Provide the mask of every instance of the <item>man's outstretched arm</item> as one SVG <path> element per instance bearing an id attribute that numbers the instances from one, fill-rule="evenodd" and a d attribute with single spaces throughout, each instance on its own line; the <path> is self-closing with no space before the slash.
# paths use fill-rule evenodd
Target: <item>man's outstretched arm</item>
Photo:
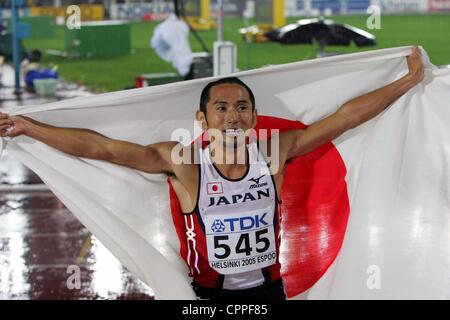
<path id="1" fill-rule="evenodd" d="M 415 46 L 412 53 L 407 59 L 409 70 L 408 74 L 394 82 L 381 88 L 358 97 L 347 102 L 343 105 L 333 114 L 311 125 L 306 130 L 294 130 L 280 134 L 280 152 L 281 160 L 287 161 L 292 158 L 303 155 L 328 142 L 336 138 L 346 131 L 359 125 L 365 122 L 379 114 L 410 89 L 422 81 L 424 77 L 424 68 L 421 59 L 419 49 Z"/>
<path id="2" fill-rule="evenodd" d="M 174 142 L 163 142 L 145 146 L 129 142 L 111 139 L 91 130 L 74 128 L 64 128 L 52 126 L 39 122 L 27 117 L 17 116 L 11 117 L 4 113 L 0 113 L 0 131 L 2 138 L 7 136 L 14 137 L 20 135 L 26 135 L 40 141 L 66 153 L 76 156 L 107 161 L 139 170 L 150 173 L 173 173 L 173 166 L 170 158 L 172 148 L 178 143 Z"/>

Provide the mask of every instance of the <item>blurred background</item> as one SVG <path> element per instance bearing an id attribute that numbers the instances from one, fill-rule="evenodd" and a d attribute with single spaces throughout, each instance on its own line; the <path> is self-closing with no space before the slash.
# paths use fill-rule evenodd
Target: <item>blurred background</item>
<path id="1" fill-rule="evenodd" d="M 58 66 L 58 73 L 61 78 L 75 83 L 87 85 L 92 91 L 113 91 L 133 87 L 139 75 L 153 74 L 153 83 L 180 80 L 176 79 L 165 79 L 161 73 L 177 73 L 170 63 L 163 61 L 150 46 L 150 40 L 156 26 L 174 10 L 175 2 L 183 2 L 184 15 L 196 31 L 189 34 L 189 42 L 193 52 L 213 52 L 213 43 L 217 38 L 216 22 L 217 0 L 165 0 L 27 0 L 20 8 L 21 20 L 30 24 L 29 35 L 21 41 L 24 50 L 28 52 L 37 49 L 42 53 L 41 63 L 45 65 L 54 64 Z M 263 30 L 283 27 L 304 18 L 323 18 L 362 29 L 376 37 L 376 46 L 357 47 L 353 42 L 348 46 L 326 45 L 325 52 L 342 53 L 416 44 L 424 46 L 435 65 L 450 65 L 450 0 L 249 0 L 223 0 L 223 40 L 234 42 L 237 48 L 237 69 L 242 70 L 252 69 L 271 64 L 277 64 L 316 58 L 319 45 L 315 38 L 313 43 L 285 45 L 272 41 L 262 42 L 256 37 L 245 37 L 238 31 L 242 28 L 257 25 Z M 66 11 L 69 5 L 79 5 L 82 23 L 95 21 L 97 25 L 92 24 L 78 30 L 69 30 L 66 25 L 70 15 Z M 8 23 L 10 15 L 10 1 L 2 1 L 2 24 L 6 34 L 11 28 Z M 9 57 L 8 35 L 2 36 L 1 56 Z M 107 25 L 107 22 L 123 22 L 123 25 Z M 208 74 L 204 69 L 197 73 Z M 197 39 L 203 40 L 204 46 Z"/>

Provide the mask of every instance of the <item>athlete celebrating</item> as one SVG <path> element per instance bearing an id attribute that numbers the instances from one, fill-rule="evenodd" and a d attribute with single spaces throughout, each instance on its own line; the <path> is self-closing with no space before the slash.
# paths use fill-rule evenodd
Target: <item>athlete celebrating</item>
<path id="1" fill-rule="evenodd" d="M 424 71 L 418 48 L 414 46 L 412 54 L 407 59 L 409 73 L 391 84 L 346 102 L 334 113 L 302 130 L 294 130 L 281 133 L 269 141 L 271 155 L 258 148 L 258 142 L 250 132 L 256 126 L 257 116 L 254 96 L 250 88 L 237 78 L 225 78 L 208 84 L 203 90 L 200 100 L 200 107 L 195 116 L 209 137 L 209 145 L 204 147 L 195 143 L 187 147 L 175 142 L 162 142 L 145 146 L 128 142 L 111 139 L 91 130 L 55 127 L 38 122 L 28 117 L 0 114 L 0 135 L 12 137 L 24 134 L 71 155 L 107 161 L 150 173 L 166 173 L 178 199 L 182 212 L 174 216 L 175 226 L 180 239 L 181 255 L 189 267 L 194 289 L 200 298 L 219 299 L 286 299 L 280 274 L 279 250 L 280 212 L 279 202 L 285 164 L 292 158 L 301 156 L 334 139 L 346 131 L 376 116 L 424 78 Z"/>

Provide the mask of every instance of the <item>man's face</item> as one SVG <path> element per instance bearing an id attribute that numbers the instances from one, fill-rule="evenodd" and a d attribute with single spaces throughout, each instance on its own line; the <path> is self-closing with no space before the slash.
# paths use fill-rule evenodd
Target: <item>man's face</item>
<path id="1" fill-rule="evenodd" d="M 247 90 L 239 84 L 221 84 L 211 88 L 209 95 L 209 100 L 206 107 L 206 118 L 203 112 L 197 112 L 197 119 L 202 122 L 203 129 L 209 129 L 209 132 L 213 131 L 221 135 L 214 135 L 215 138 L 222 140 L 228 144 L 236 140 L 236 137 L 241 136 L 248 130 L 256 127 L 256 111 L 253 107 Z"/>

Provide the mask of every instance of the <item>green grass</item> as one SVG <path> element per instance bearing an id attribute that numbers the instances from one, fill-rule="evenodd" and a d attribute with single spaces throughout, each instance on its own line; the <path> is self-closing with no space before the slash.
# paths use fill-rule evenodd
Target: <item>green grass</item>
<path id="1" fill-rule="evenodd" d="M 135 77 L 140 74 L 166 72 L 174 71 L 170 64 L 161 60 L 149 46 L 149 41 L 157 22 L 138 22 L 132 24 L 132 53 L 125 56 L 96 59 L 67 59 L 44 54 L 43 64 L 52 62 L 58 64 L 60 74 L 63 78 L 74 82 L 83 83 L 96 91 L 111 91 L 120 90 L 133 85 Z M 450 64 L 450 15 L 402 15 L 382 16 L 380 30 L 367 30 L 377 36 L 378 46 L 360 49 L 355 46 L 345 47 L 327 47 L 327 51 L 352 52 L 415 44 L 420 44 L 427 50 L 433 63 L 437 65 Z M 236 43 L 238 47 L 238 68 L 242 70 L 251 69 L 270 64 L 278 64 L 315 58 L 316 52 L 316 45 L 291 45 L 283 46 L 276 43 L 255 43 L 251 45 L 245 44 L 238 33 L 238 29 L 243 26 L 243 19 L 226 19 L 224 33 L 225 39 Z M 24 44 L 27 50 L 38 48 L 44 52 L 48 49 L 64 50 L 64 27 L 55 27 L 55 34 L 53 38 L 31 39 L 24 40 Z M 350 24 L 366 30 L 366 22 L 367 16 L 363 15 L 355 16 L 340 16 L 332 18 L 338 22 Z M 216 36 L 216 30 L 198 32 L 211 51 Z M 190 41 L 193 51 L 202 51 L 200 46 L 191 34 Z M 298 18 L 289 18 L 288 22 L 294 22 Z"/>

